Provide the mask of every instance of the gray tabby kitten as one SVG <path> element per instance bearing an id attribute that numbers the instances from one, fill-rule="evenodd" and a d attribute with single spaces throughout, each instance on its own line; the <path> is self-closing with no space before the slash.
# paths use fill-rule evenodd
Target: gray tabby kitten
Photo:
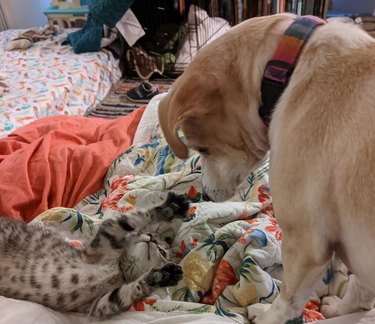
<path id="1" fill-rule="evenodd" d="M 175 286 L 183 276 L 182 268 L 175 263 L 167 262 L 168 252 L 158 241 L 154 235 L 144 234 L 140 230 L 155 222 L 170 221 L 176 216 L 184 217 L 189 207 L 186 196 L 169 193 L 165 203 L 146 212 L 137 211 L 104 221 L 99 227 L 95 237 L 84 250 L 78 250 L 70 245 L 56 229 L 40 224 L 30 224 L 5 218 L 0 218 L 0 294 L 7 297 L 27 300 L 42 304 L 60 311 L 74 311 L 89 314 L 96 317 L 103 318 L 118 314 L 127 309 L 136 301 L 146 297 L 159 287 Z M 127 277 L 127 250 L 141 243 L 146 253 L 142 256 L 148 260 L 152 268 L 133 281 Z"/>

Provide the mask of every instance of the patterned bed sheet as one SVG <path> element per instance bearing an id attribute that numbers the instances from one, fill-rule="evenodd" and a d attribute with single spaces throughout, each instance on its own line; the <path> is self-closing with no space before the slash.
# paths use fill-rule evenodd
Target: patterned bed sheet
<path id="1" fill-rule="evenodd" d="M 273 214 L 272 204 L 268 186 L 268 160 L 257 170 L 249 175 L 246 181 L 238 188 L 237 193 L 230 201 L 219 203 L 201 201 L 200 178 L 201 169 L 199 155 L 192 153 L 186 161 L 178 160 L 170 150 L 159 128 L 155 127 L 146 141 L 136 143 L 112 163 L 107 173 L 103 189 L 87 197 L 73 209 L 57 208 L 49 210 L 38 216 L 36 220 L 55 227 L 76 244 L 92 239 L 98 225 L 102 220 L 136 208 L 148 208 L 160 202 L 168 191 L 187 194 L 192 202 L 188 215 L 183 221 L 175 222 L 169 227 L 164 228 L 158 233 L 162 237 L 172 237 L 171 250 L 173 255 L 184 269 L 184 278 L 177 287 L 170 288 L 135 304 L 132 309 L 138 311 L 194 314 L 209 313 L 218 315 L 232 322 L 241 323 L 248 323 L 248 306 L 257 303 L 271 303 L 278 294 L 282 272 L 281 255 L 282 232 Z M 347 279 L 345 271 L 338 263 L 328 272 L 331 282 L 319 292 L 319 296 L 327 294 L 342 296 Z M 303 318 L 293 323 L 309 322 L 324 319 L 318 310 L 319 298 L 309 302 L 303 313 Z M 157 105 L 158 99 L 150 103 L 144 115 L 155 116 L 156 109 L 150 110 L 150 105 Z M 146 123 L 141 121 L 144 127 L 141 137 L 145 138 L 150 120 L 146 119 Z"/>
<path id="2" fill-rule="evenodd" d="M 66 38 L 67 30 L 51 39 L 35 43 L 31 48 L 24 50 L 5 51 L 5 45 L 19 34 L 19 30 L 8 30 L 0 33 L 0 73 L 5 75 L 4 81 L 9 87 L 9 92 L 5 92 L 0 99 L 0 139 L 19 127 L 46 116 L 55 115 L 83 115 L 86 110 L 93 107 L 104 98 L 112 85 L 120 78 L 121 74 L 118 63 L 110 52 L 105 50 L 97 52 L 75 55 L 70 45 L 62 46 L 61 42 Z"/>

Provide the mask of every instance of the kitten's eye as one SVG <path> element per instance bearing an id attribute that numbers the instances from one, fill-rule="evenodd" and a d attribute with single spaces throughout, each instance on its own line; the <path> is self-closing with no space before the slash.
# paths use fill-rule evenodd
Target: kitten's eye
<path id="1" fill-rule="evenodd" d="M 171 245 L 173 240 L 171 239 L 173 238 L 167 237 L 166 236 L 165 241 L 166 243 L 170 245 Z"/>
<path id="2" fill-rule="evenodd" d="M 197 147 L 197 151 L 201 154 L 204 155 L 208 155 L 209 153 L 208 148 L 204 147 L 199 147 L 198 149 Z"/>
<path id="3" fill-rule="evenodd" d="M 167 257 L 167 255 L 166 251 L 159 247 L 158 249 L 161 255 L 165 258 Z"/>

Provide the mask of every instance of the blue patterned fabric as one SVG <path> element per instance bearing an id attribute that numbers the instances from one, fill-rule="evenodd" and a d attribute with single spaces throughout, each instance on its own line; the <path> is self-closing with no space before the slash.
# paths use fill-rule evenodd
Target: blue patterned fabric
<path id="1" fill-rule="evenodd" d="M 76 54 L 87 52 L 99 51 L 100 47 L 100 43 L 103 36 L 103 24 L 112 29 L 130 7 L 135 0 L 91 0 L 89 3 L 89 13 L 87 22 L 83 28 L 75 32 L 69 34 L 67 38 L 62 44 L 70 44 Z"/>

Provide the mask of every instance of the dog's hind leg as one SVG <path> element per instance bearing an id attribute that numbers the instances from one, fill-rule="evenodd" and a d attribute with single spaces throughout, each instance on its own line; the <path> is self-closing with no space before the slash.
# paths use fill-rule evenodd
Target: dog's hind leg
<path id="1" fill-rule="evenodd" d="M 318 284 L 322 284 L 322 280 L 326 272 L 330 257 L 324 242 L 315 242 L 310 244 L 306 244 L 306 237 L 301 233 L 293 233 L 289 236 L 287 232 L 283 232 L 282 258 L 283 262 L 283 281 L 280 294 L 272 304 L 271 308 L 263 314 L 250 314 L 249 317 L 255 324 L 279 324 L 284 323 L 288 320 L 296 318 L 300 316 L 309 299 L 312 295 Z M 310 251 L 310 247 L 314 247 L 314 251 Z"/>
<path id="2" fill-rule="evenodd" d="M 356 275 L 350 275 L 349 280 L 349 285 L 346 293 L 342 299 L 334 296 L 324 297 L 322 304 L 321 311 L 324 316 L 328 318 L 346 314 L 362 310 L 368 310 L 374 308 L 375 299 L 374 294 L 364 285 L 362 283 Z"/>

